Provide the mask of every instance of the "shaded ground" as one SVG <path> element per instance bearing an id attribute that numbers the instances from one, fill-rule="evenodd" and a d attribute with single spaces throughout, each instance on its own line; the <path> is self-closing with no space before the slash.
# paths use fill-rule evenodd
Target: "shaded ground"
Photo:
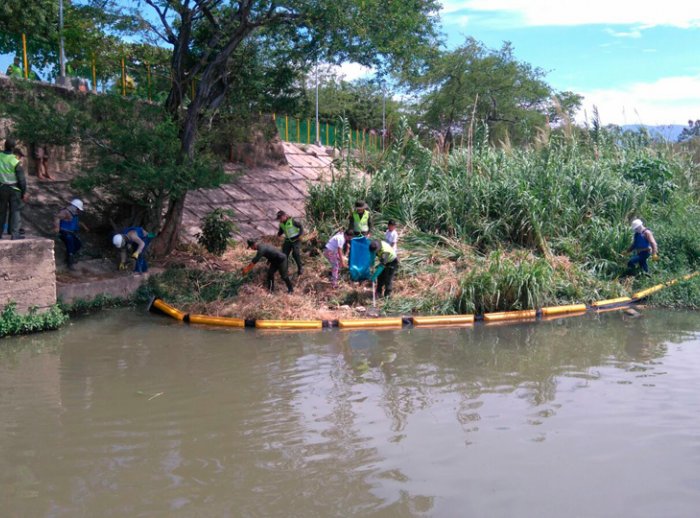
<path id="1" fill-rule="evenodd" d="M 303 217 L 309 184 L 323 181 L 330 176 L 333 159 L 326 148 L 312 145 L 300 147 L 286 142 L 282 143 L 287 163 L 273 166 L 245 168 L 230 163 L 226 170 L 238 176 L 234 182 L 212 189 L 203 189 L 189 193 L 187 197 L 183 225 L 185 232 L 183 237 L 187 240 L 194 241 L 197 234 L 201 231 L 200 222 L 204 216 L 216 208 L 231 209 L 237 227 L 236 234 L 242 237 L 258 237 L 276 233 L 277 227 L 275 217 L 277 210 L 283 210 L 293 217 Z"/>

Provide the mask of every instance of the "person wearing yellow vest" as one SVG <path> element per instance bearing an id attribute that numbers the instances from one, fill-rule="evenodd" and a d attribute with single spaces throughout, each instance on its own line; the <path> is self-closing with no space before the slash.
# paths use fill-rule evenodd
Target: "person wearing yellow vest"
<path id="1" fill-rule="evenodd" d="M 398 266 L 398 260 L 397 253 L 391 245 L 384 241 L 377 240 L 373 240 L 370 244 L 369 248 L 370 252 L 374 252 L 380 264 L 376 268 L 371 280 L 376 283 L 376 293 L 377 297 L 389 297 L 393 288 L 393 278 Z"/>
<path id="2" fill-rule="evenodd" d="M 20 63 L 20 59 L 17 55 L 14 58 L 13 64 L 9 65 L 5 75 L 16 78 L 23 78 L 23 73 L 22 68 Z"/>
<path id="3" fill-rule="evenodd" d="M 0 154 L 0 226 L 4 224 L 9 214 L 9 232 L 12 239 L 24 239 L 20 232 L 21 222 L 21 213 L 22 201 L 26 198 L 27 183 L 21 161 L 23 153 L 17 146 L 15 140 L 7 138 L 4 145 L 4 152 Z"/>
<path id="4" fill-rule="evenodd" d="M 291 252 L 297 267 L 299 276 L 303 274 L 303 267 L 301 257 L 301 237 L 304 232 L 303 226 L 298 220 L 287 215 L 283 210 L 277 212 L 276 218 L 279 224 L 278 236 L 284 236 L 284 241 L 282 247 L 282 253 L 288 258 Z"/>
<path id="5" fill-rule="evenodd" d="M 357 235 L 362 235 L 367 236 L 371 233 L 372 227 L 372 222 L 369 208 L 365 202 L 359 199 L 355 204 L 354 210 L 350 213 L 348 228 L 352 229 Z"/>

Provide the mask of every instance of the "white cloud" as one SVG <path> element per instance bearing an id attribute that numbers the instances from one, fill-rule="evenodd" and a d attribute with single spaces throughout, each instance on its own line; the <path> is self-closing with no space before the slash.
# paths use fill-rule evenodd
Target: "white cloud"
<path id="1" fill-rule="evenodd" d="M 352 81 L 372 75 L 375 71 L 371 68 L 354 62 L 348 62 L 338 66 L 333 66 L 332 68 L 335 73 L 347 81 Z"/>
<path id="2" fill-rule="evenodd" d="M 565 26 L 595 24 L 616 25 L 632 25 L 646 28 L 663 25 L 685 28 L 700 27 L 700 3 L 696 0 L 665 0 L 662 5 L 656 0 L 589 0 L 582 2 L 576 2 L 569 0 L 444 0 L 442 13 L 447 14 L 466 10 L 506 14 L 514 17 L 518 25 L 539 26 L 552 25 Z"/>
<path id="3" fill-rule="evenodd" d="M 605 30 L 609 34 L 615 37 L 624 38 L 641 38 L 641 31 L 638 29 L 633 29 L 629 31 L 615 31 L 609 28 Z"/>
<path id="4" fill-rule="evenodd" d="M 693 76 L 680 76 L 663 78 L 650 83 L 633 83 L 619 89 L 599 89 L 581 93 L 584 97 L 583 108 L 576 120 L 583 121 L 584 111 L 591 115 L 593 105 L 597 106 L 603 124 L 645 124 L 649 125 L 670 124 L 686 124 L 688 120 L 700 118 L 700 75 Z"/>

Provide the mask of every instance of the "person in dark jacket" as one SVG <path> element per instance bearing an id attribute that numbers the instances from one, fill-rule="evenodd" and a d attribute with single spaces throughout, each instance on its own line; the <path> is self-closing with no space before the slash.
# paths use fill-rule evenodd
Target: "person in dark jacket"
<path id="1" fill-rule="evenodd" d="M 301 255 L 301 237 L 304 232 L 301 222 L 295 218 L 291 217 L 281 210 L 277 212 L 276 218 L 279 223 L 278 236 L 284 236 L 284 241 L 282 247 L 282 251 L 288 259 L 291 252 L 295 262 L 297 265 L 298 275 L 303 275 L 303 269 Z"/>
<path id="2" fill-rule="evenodd" d="M 251 263 L 242 270 L 242 274 L 245 275 L 249 273 L 259 261 L 263 258 L 267 259 L 269 265 L 267 275 L 267 286 L 270 292 L 274 292 L 274 275 L 277 271 L 287 287 L 288 293 L 293 293 L 293 286 L 288 275 L 288 261 L 287 256 L 278 249 L 272 246 L 263 243 L 259 243 L 253 239 L 248 239 L 247 244 L 249 249 L 256 250 L 257 252 Z"/>

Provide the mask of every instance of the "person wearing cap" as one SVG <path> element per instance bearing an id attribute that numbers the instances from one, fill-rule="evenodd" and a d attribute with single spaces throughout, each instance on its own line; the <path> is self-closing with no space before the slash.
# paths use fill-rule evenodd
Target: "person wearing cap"
<path id="1" fill-rule="evenodd" d="M 371 232 L 372 228 L 372 222 L 369 208 L 365 202 L 361 200 L 355 202 L 354 210 L 350 213 L 348 228 L 351 228 L 358 235 L 368 236 Z"/>
<path id="2" fill-rule="evenodd" d="M 259 243 L 254 239 L 247 239 L 247 247 L 257 252 L 249 265 L 242 269 L 242 274 L 247 275 L 262 258 L 267 259 L 269 265 L 267 273 L 267 287 L 270 292 L 274 292 L 274 276 L 277 271 L 287 287 L 288 293 L 293 293 L 293 286 L 288 275 L 288 260 L 287 256 L 275 247 L 263 243 Z"/>
<path id="3" fill-rule="evenodd" d="M 377 297 L 389 297 L 393 288 L 393 278 L 398 266 L 398 258 L 397 253 L 391 245 L 385 241 L 381 240 L 374 240 L 370 243 L 369 250 L 375 253 L 380 264 L 376 269 L 371 279 L 373 283 L 376 282 L 376 293 Z"/>
<path id="4" fill-rule="evenodd" d="M 82 243 L 78 236 L 78 232 L 81 226 L 87 232 L 89 230 L 85 224 L 80 221 L 80 214 L 82 214 L 84 207 L 82 200 L 76 198 L 72 200 L 68 206 L 60 210 L 54 219 L 54 229 L 59 235 L 60 239 L 66 247 L 66 262 L 69 270 L 74 270 L 75 258 L 77 253 L 82 247 Z"/>
<path id="5" fill-rule="evenodd" d="M 148 245 L 153 236 L 141 227 L 135 226 L 125 228 L 113 236 L 112 242 L 114 246 L 120 250 L 120 259 L 119 270 L 127 270 L 127 253 L 130 252 L 130 256 L 135 260 L 134 272 L 139 273 L 144 273 L 148 271 L 148 265 L 146 259 L 146 254 Z"/>
<path id="6" fill-rule="evenodd" d="M 276 218 L 279 223 L 278 236 L 284 236 L 284 241 L 282 247 L 282 252 L 288 259 L 291 252 L 298 269 L 298 275 L 303 275 L 303 267 L 301 257 L 301 237 L 304 232 L 302 224 L 295 218 L 291 217 L 281 210 L 276 213 Z"/>
<path id="7" fill-rule="evenodd" d="M 0 153 L 0 221 L 2 225 L 9 219 L 9 226 L 8 230 L 12 239 L 22 239 L 25 237 L 20 233 L 22 201 L 26 199 L 27 184 L 21 160 L 24 155 L 23 150 L 18 147 L 15 140 L 9 138 L 5 140 L 3 153 Z"/>
<path id="8" fill-rule="evenodd" d="M 15 56 L 12 64 L 8 66 L 6 73 L 7 76 L 17 78 L 23 78 L 23 73 L 19 56 Z"/>
<path id="9" fill-rule="evenodd" d="M 631 227 L 634 233 L 633 242 L 628 251 L 635 254 L 629 261 L 627 265 L 631 272 L 638 263 L 645 273 L 649 271 L 647 261 L 650 255 L 654 261 L 658 260 L 658 247 L 651 230 L 645 227 L 641 219 L 636 219 L 631 222 Z"/>
<path id="10" fill-rule="evenodd" d="M 331 265 L 331 278 L 332 286 L 334 289 L 338 287 L 339 271 L 343 266 L 344 260 L 343 253 L 346 247 L 346 243 L 350 241 L 354 236 L 354 232 L 351 228 L 346 230 L 342 230 L 333 235 L 325 245 L 323 253 L 324 255 Z"/>
<path id="11" fill-rule="evenodd" d="M 387 229 L 385 233 L 384 241 L 388 243 L 393 247 L 395 251 L 398 251 L 397 242 L 398 244 L 398 234 L 396 228 L 396 223 L 394 219 L 389 219 L 387 223 Z"/>

